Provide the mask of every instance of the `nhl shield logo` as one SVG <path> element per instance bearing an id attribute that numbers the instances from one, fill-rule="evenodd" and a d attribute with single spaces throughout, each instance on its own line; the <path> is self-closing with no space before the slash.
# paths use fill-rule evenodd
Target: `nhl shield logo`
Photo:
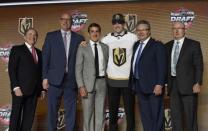
<path id="1" fill-rule="evenodd" d="M 19 18 L 19 21 L 18 30 L 21 35 L 24 35 L 26 30 L 33 27 L 33 18 L 29 18 L 25 17 L 26 18 Z"/>
<path id="2" fill-rule="evenodd" d="M 128 31 L 133 32 L 135 32 L 136 28 L 137 20 L 137 14 L 126 14 L 125 17 L 126 25 L 125 26 L 127 27 L 125 27 Z"/>
<path id="3" fill-rule="evenodd" d="M 114 64 L 116 64 L 118 66 L 122 66 L 125 62 L 126 64 L 126 48 L 117 48 L 113 49 L 113 60 Z"/>

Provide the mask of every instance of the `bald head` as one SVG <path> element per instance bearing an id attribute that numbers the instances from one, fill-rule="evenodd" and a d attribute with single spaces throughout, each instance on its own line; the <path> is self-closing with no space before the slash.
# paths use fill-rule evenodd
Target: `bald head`
<path id="1" fill-rule="evenodd" d="M 184 23 L 180 22 L 173 22 L 172 27 L 173 36 L 175 40 L 179 40 L 183 38 L 185 35 L 185 27 Z"/>
<path id="2" fill-rule="evenodd" d="M 65 31 L 69 31 L 71 28 L 71 15 L 70 15 L 67 13 L 63 13 L 60 18 L 60 23 L 61 29 Z"/>

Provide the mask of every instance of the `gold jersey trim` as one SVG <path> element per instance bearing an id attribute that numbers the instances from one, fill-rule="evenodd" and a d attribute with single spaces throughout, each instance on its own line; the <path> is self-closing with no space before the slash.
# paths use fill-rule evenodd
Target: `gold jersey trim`
<path id="1" fill-rule="evenodd" d="M 109 79 L 116 80 L 129 80 L 129 77 L 125 78 L 120 78 L 108 76 Z"/>

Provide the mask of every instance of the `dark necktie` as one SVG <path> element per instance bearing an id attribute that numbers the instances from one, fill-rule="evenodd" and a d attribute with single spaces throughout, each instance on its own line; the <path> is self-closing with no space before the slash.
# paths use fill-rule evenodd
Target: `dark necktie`
<path id="1" fill-rule="evenodd" d="M 95 42 L 94 47 L 94 49 L 95 53 L 94 51 L 95 55 L 95 65 L 96 77 L 100 76 L 99 75 L 99 61 L 98 57 L 99 59 L 98 54 L 97 44 Z"/>
<path id="2" fill-rule="evenodd" d="M 36 51 L 34 47 L 32 47 L 32 53 L 33 59 L 36 65 L 38 62 L 38 61 L 36 57 L 37 53 L 36 55 Z"/>
<path id="3" fill-rule="evenodd" d="M 137 79 L 139 79 L 139 62 L 141 55 L 142 51 L 142 47 L 143 43 L 140 43 L 138 49 L 139 47 L 138 52 L 138 53 L 136 57 L 136 60 L 134 68 L 134 77 Z"/>

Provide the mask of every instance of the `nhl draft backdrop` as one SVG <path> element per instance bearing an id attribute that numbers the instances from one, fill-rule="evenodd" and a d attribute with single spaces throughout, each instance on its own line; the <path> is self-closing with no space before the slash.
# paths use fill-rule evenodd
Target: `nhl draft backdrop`
<path id="1" fill-rule="evenodd" d="M 157 39 L 165 43 L 171 39 L 172 39 L 171 30 L 171 21 L 185 21 L 188 29 L 187 32 L 187 36 L 193 39 L 200 41 L 202 49 L 204 61 L 204 75 L 202 91 L 199 96 L 198 117 L 199 131 L 207 131 L 208 127 L 207 123 L 208 119 L 208 75 L 208 31 L 208 2 L 204 1 L 188 1 L 190 2 L 182 1 L 179 2 L 175 1 L 168 2 L 162 1 L 146 2 L 126 1 L 118 2 L 110 2 L 70 3 L 54 4 L 14 6 L 4 6 L 0 8 L 0 130 L 4 131 L 8 129 L 10 110 L 11 112 L 11 101 L 10 86 L 7 67 L 9 53 L 12 46 L 20 44 L 23 42 L 22 35 L 27 28 L 32 27 L 36 28 L 39 32 L 39 36 L 37 44 L 37 47 L 41 49 L 47 32 L 54 30 L 59 28 L 58 20 L 61 13 L 68 11 L 73 15 L 73 30 L 87 37 L 87 27 L 90 23 L 95 22 L 100 24 L 102 28 L 102 36 L 112 31 L 111 19 L 113 14 L 118 12 L 124 14 L 127 22 L 126 27 L 129 31 L 134 32 L 136 22 L 141 19 L 145 19 L 149 21 L 152 27 L 152 36 Z M 47 110 L 47 100 L 39 101 L 33 128 L 34 131 L 45 131 L 47 126 L 46 122 Z M 166 96 L 165 101 L 166 130 L 171 130 L 171 122 L 168 98 Z M 122 106 L 120 107 L 118 116 L 119 120 L 120 131 L 124 131 L 125 125 L 125 115 Z M 81 111 L 80 102 L 78 99 L 77 119 L 77 123 L 76 127 L 77 131 L 81 131 L 82 116 Z M 64 110 L 59 110 L 59 117 L 58 130 L 64 130 Z M 135 106 L 136 112 L 136 130 L 142 130 L 142 126 L 140 121 L 140 117 L 138 111 L 138 105 Z M 108 124 L 108 110 L 106 110 L 106 128 Z"/>

